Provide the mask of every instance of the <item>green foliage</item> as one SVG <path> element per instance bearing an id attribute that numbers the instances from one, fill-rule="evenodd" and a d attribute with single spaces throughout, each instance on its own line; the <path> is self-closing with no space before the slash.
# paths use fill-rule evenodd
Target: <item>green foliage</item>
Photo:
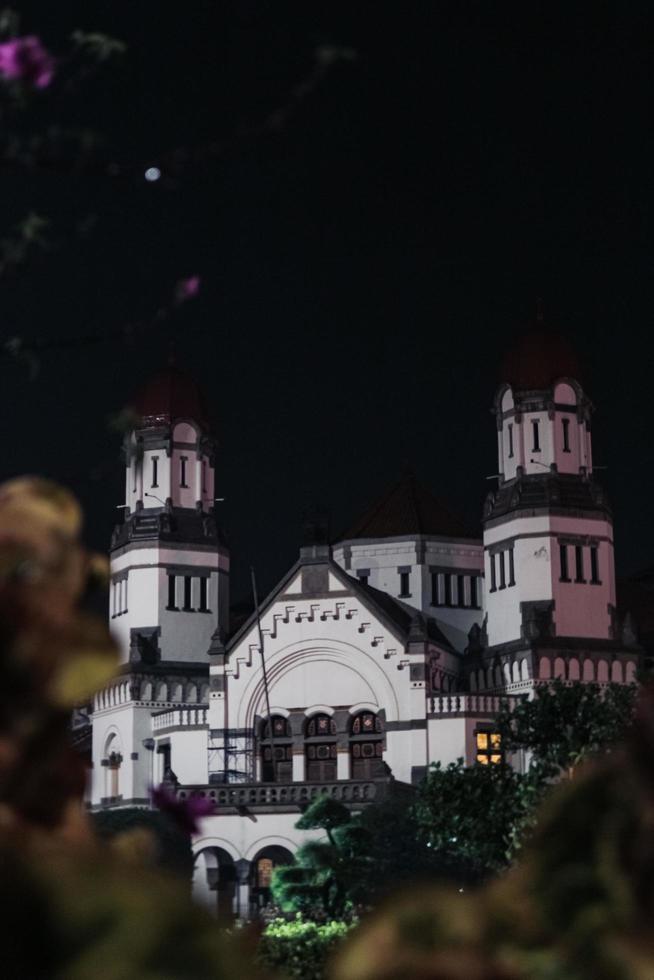
<path id="1" fill-rule="evenodd" d="M 512 707 L 505 705 L 498 718 L 498 726 L 506 750 L 527 749 L 531 751 L 534 764 L 542 768 L 544 774 L 555 775 L 566 772 L 590 755 L 609 750 L 623 738 L 632 720 L 638 688 L 634 685 L 630 686 L 611 684 L 601 688 L 596 684 L 577 682 L 568 685 L 559 679 L 550 684 L 537 687 L 533 700 L 525 700 Z"/>
<path id="2" fill-rule="evenodd" d="M 92 815 L 93 822 L 100 837 L 108 840 L 137 829 L 144 829 L 152 832 L 156 845 L 155 859 L 158 867 L 162 870 L 176 875 L 191 882 L 193 871 L 193 856 L 190 837 L 181 830 L 164 814 L 158 811 L 135 808 L 122 808 L 98 811 Z"/>
<path id="3" fill-rule="evenodd" d="M 323 829 L 327 839 L 309 842 L 299 849 L 294 866 L 277 868 L 273 877 L 272 892 L 276 902 L 285 913 L 298 913 L 320 920 L 351 915 L 353 910 L 370 907 L 403 884 L 422 879 L 446 878 L 459 880 L 464 875 L 459 865 L 430 847 L 414 807 L 415 792 L 408 788 L 395 788 L 387 800 L 353 815 L 344 807 L 327 797 L 321 797 L 305 812 L 296 825 L 299 829 Z"/>
<path id="4" fill-rule="evenodd" d="M 538 826 L 523 853 L 520 864 L 486 886 L 460 894 L 440 888 L 406 894 L 368 921 L 344 948 L 332 974 L 333 980 L 395 980 L 399 977 L 498 980 L 646 980 L 654 975 L 654 946 L 650 935 L 654 904 L 654 826 L 652 822 L 652 786 L 654 782 L 654 698 L 650 695 L 624 748 L 608 753 L 582 769 L 573 780 L 560 781 L 553 789 L 539 815 Z"/>
<path id="5" fill-rule="evenodd" d="M 272 897 L 282 910 L 287 913 L 300 912 L 309 917 L 322 920 L 329 918 L 342 918 L 351 914 L 353 906 L 365 900 L 365 886 L 367 857 L 354 852 L 346 836 L 338 836 L 333 844 L 323 841 L 311 841 L 300 847 L 296 855 L 296 865 L 275 868 L 271 885 Z"/>
<path id="6" fill-rule="evenodd" d="M 420 836 L 451 872 L 462 881 L 475 881 L 504 869 L 509 863 L 530 823 L 534 807 L 541 794 L 543 782 L 532 774 L 522 775 L 504 765 L 466 767 L 461 759 L 444 767 L 439 763 L 433 764 L 426 778 L 420 786 L 413 809 Z"/>
<path id="7" fill-rule="evenodd" d="M 294 920 L 275 919 L 268 925 L 261 938 L 258 951 L 259 958 L 263 965 L 271 969 L 279 970 L 294 980 L 324 980 L 326 961 L 353 927 L 353 923 L 333 920 L 322 924 L 306 920 L 298 913 Z"/>

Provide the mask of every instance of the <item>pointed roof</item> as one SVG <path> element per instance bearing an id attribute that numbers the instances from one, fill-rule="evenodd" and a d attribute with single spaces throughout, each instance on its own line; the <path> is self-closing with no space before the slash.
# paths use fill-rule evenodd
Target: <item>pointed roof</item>
<path id="1" fill-rule="evenodd" d="M 205 429 L 209 428 L 208 414 L 204 398 L 199 387 L 190 375 L 173 365 L 169 365 L 153 377 L 141 389 L 134 400 L 134 408 L 147 427 L 164 424 L 171 424 L 178 419 L 191 419 Z"/>
<path id="2" fill-rule="evenodd" d="M 481 537 L 470 530 L 460 518 L 451 512 L 445 504 L 433 495 L 427 487 L 420 483 L 412 472 L 407 470 L 399 480 L 356 522 L 344 533 L 339 536 L 339 541 L 420 535 L 465 538 Z"/>
<path id="3" fill-rule="evenodd" d="M 567 337 L 544 322 L 541 315 L 536 321 L 527 325 L 502 360 L 500 382 L 510 384 L 517 390 L 540 390 L 547 389 L 560 378 L 567 377 L 582 382 L 580 363 L 573 346 Z"/>

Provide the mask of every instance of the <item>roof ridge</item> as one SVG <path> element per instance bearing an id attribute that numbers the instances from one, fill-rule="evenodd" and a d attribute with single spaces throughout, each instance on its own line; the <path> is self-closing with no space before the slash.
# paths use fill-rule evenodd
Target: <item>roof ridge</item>
<path id="1" fill-rule="evenodd" d="M 357 538 L 382 538 L 412 535 L 452 537 L 457 538 L 479 538 L 459 515 L 453 510 L 411 471 L 405 471 L 399 479 L 393 482 L 371 507 L 337 537 L 336 541 L 345 541 Z"/>

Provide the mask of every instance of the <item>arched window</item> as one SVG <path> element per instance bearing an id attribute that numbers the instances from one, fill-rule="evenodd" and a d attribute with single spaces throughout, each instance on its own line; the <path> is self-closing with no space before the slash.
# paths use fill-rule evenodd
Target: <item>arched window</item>
<path id="1" fill-rule="evenodd" d="M 115 800 L 121 795 L 120 774 L 120 769 L 122 761 L 122 756 L 118 736 L 114 733 L 108 737 L 105 747 L 105 761 L 106 769 L 105 792 L 106 797 Z"/>
<path id="2" fill-rule="evenodd" d="M 366 711 L 356 715 L 352 721 L 350 737 L 351 779 L 371 779 L 380 777 L 385 774 L 385 767 L 383 761 L 383 740 L 381 720 L 374 712 Z"/>
<path id="3" fill-rule="evenodd" d="M 337 778 L 336 743 L 335 739 L 336 727 L 334 720 L 328 714 L 316 714 L 309 719 L 306 726 L 305 739 L 306 780 L 315 782 L 332 781 Z"/>
<path id="4" fill-rule="evenodd" d="M 288 722 L 283 716 L 276 715 L 272 717 L 272 741 L 269 720 L 264 720 L 261 726 L 261 777 L 263 782 L 292 782 L 292 747 Z M 273 747 L 274 753 L 275 765 L 273 765 Z"/>

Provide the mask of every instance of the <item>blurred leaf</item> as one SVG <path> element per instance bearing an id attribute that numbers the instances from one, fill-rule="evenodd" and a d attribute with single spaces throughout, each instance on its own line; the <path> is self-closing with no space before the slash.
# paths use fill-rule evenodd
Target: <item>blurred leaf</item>
<path id="1" fill-rule="evenodd" d="M 126 43 L 110 35 L 98 32 L 85 32 L 81 30 L 75 30 L 71 36 L 72 43 L 82 52 L 100 62 L 104 62 L 116 57 L 124 55 L 127 49 Z"/>

